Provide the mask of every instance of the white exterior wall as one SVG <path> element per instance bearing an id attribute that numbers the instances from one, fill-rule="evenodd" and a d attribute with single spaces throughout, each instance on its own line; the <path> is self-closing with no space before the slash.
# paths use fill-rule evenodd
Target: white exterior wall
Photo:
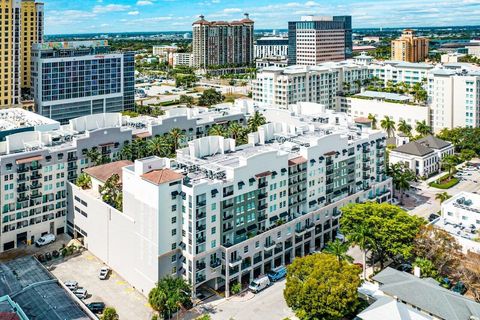
<path id="1" fill-rule="evenodd" d="M 349 108 L 348 113 L 355 118 L 356 117 L 368 117 L 369 113 L 376 117 L 378 125 L 379 126 L 381 120 L 386 116 L 387 116 L 394 120 L 397 126 L 401 120 L 404 120 L 413 127 L 412 132 L 415 132 L 416 123 L 419 122 L 424 121 L 428 124 L 430 123 L 429 108 L 424 106 L 419 106 L 387 102 L 376 99 L 372 100 L 357 98 L 347 98 Z"/>
<path id="2" fill-rule="evenodd" d="M 467 192 L 461 192 L 449 199 L 442 203 L 441 210 L 441 214 L 445 221 L 449 222 L 453 224 L 462 224 L 463 226 L 470 227 L 470 225 L 474 225 L 476 230 L 480 230 L 480 197 L 479 195 Z M 457 203 L 457 200 L 461 198 L 472 201 L 472 204 L 468 206 L 464 204 Z"/>
<path id="3" fill-rule="evenodd" d="M 439 171 L 440 159 L 435 152 L 429 154 L 423 157 L 402 153 L 396 152 L 392 150 L 389 155 L 389 163 L 393 164 L 400 163 L 406 164 L 409 169 L 415 172 L 416 175 L 424 177 L 427 177 Z"/>

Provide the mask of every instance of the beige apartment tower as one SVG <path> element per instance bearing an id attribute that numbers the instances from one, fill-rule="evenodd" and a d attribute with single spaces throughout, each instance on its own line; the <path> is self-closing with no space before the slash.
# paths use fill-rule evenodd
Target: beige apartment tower
<path id="1" fill-rule="evenodd" d="M 44 25 L 44 7 L 43 3 L 35 2 L 35 0 L 22 0 L 21 5 L 21 60 L 20 70 L 21 78 L 21 89 L 29 89 L 31 86 L 31 51 L 33 43 L 43 43 Z"/>
<path id="2" fill-rule="evenodd" d="M 254 55 L 253 43 L 254 37 L 254 22 L 250 19 L 247 13 L 243 20 L 227 22 L 225 21 L 206 21 L 202 15 L 199 20 L 193 23 L 193 40 L 192 44 L 193 54 L 193 64 L 195 67 L 206 68 L 210 66 L 231 67 L 248 66 L 253 63 Z"/>
<path id="3" fill-rule="evenodd" d="M 405 29 L 401 36 L 401 37 L 391 42 L 391 57 L 394 61 L 417 62 L 424 61 L 428 55 L 429 47 L 429 39 L 422 37 L 416 37 L 414 31 L 410 29 Z"/>

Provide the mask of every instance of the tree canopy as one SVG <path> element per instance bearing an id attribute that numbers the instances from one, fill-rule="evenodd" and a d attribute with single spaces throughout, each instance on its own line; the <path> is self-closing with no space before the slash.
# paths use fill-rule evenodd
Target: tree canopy
<path id="1" fill-rule="evenodd" d="M 407 258 L 411 256 L 413 247 L 413 241 L 420 228 L 425 222 L 425 220 L 415 216 L 410 215 L 397 206 L 386 203 L 366 202 L 368 203 L 350 204 L 342 208 L 342 216 L 340 220 L 341 231 L 348 239 L 351 235 L 356 233 L 358 228 L 362 226 L 374 231 L 371 234 L 371 240 L 373 244 L 369 248 L 378 259 L 380 259 L 381 267 L 387 258 L 395 258 L 398 254 Z"/>
<path id="2" fill-rule="evenodd" d="M 358 295 L 357 290 L 361 283 L 359 275 L 361 271 L 359 267 L 342 260 L 340 261 L 333 255 L 322 253 L 318 253 L 300 258 L 296 258 L 288 268 L 284 296 L 288 306 L 294 310 L 297 317 L 302 320 L 313 319 L 336 320 L 341 318 L 354 312 L 358 304 Z"/>
<path id="3" fill-rule="evenodd" d="M 153 289 L 149 292 L 148 301 L 152 308 L 160 313 L 165 318 L 169 317 L 182 307 L 186 308 L 191 306 L 191 290 L 190 286 L 183 278 L 171 277 L 170 276 L 161 279 Z"/>
<path id="4" fill-rule="evenodd" d="M 210 89 L 206 89 L 199 98 L 198 104 L 201 106 L 209 106 L 220 103 L 222 102 L 224 98 L 222 94 L 214 89 L 212 88 Z"/>

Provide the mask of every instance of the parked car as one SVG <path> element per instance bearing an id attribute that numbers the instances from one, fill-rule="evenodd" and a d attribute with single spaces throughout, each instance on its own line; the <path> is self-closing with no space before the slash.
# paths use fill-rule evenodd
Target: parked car
<path id="1" fill-rule="evenodd" d="M 73 292 L 75 295 L 76 296 L 80 299 L 86 299 L 88 294 L 87 290 L 83 288 L 79 288 L 81 289 L 77 289 L 74 291 Z"/>
<path id="2" fill-rule="evenodd" d="M 69 280 L 69 281 L 64 282 L 64 285 L 69 289 L 72 291 L 73 291 L 77 290 L 78 286 L 78 282 L 73 280 Z"/>
<path id="3" fill-rule="evenodd" d="M 437 219 L 438 217 L 439 219 L 439 215 L 438 215 L 434 213 L 433 213 L 429 215 L 428 220 L 430 222 L 431 222 Z"/>
<path id="4" fill-rule="evenodd" d="M 105 303 L 101 302 L 93 302 L 88 304 L 87 303 L 87 308 L 94 313 L 103 313 L 103 312 L 105 308 Z"/>
<path id="5" fill-rule="evenodd" d="M 255 279 L 250 283 L 249 288 L 253 293 L 257 293 L 263 290 L 269 286 L 270 286 L 271 283 L 268 276 L 263 276 Z"/>
<path id="6" fill-rule="evenodd" d="M 46 234 L 38 239 L 35 243 L 37 247 L 39 247 L 47 245 L 54 242 L 56 239 L 55 235 L 53 234 Z"/>
<path id="7" fill-rule="evenodd" d="M 397 270 L 409 273 L 411 273 L 413 269 L 412 265 L 408 263 L 404 263 L 400 264 L 397 268 Z"/>
<path id="8" fill-rule="evenodd" d="M 284 266 L 280 266 L 276 268 L 267 273 L 267 275 L 269 279 L 271 282 L 275 282 L 285 277 L 287 273 L 287 268 Z"/>
<path id="9" fill-rule="evenodd" d="M 110 271 L 111 270 L 107 267 L 103 267 L 100 269 L 99 278 L 101 280 L 106 280 Z"/>

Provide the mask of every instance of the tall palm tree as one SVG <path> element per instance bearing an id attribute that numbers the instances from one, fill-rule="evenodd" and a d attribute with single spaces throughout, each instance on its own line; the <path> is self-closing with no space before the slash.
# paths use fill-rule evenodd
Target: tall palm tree
<path id="1" fill-rule="evenodd" d="M 131 160 L 132 162 L 133 155 L 132 144 L 130 143 L 126 144 L 124 144 L 120 152 L 120 158 L 124 160 Z"/>
<path id="2" fill-rule="evenodd" d="M 456 167 L 457 161 L 457 160 L 456 156 L 452 155 L 446 155 L 441 161 L 441 165 L 443 169 L 448 171 L 448 177 L 451 178 Z"/>
<path id="3" fill-rule="evenodd" d="M 400 174 L 397 178 L 396 184 L 396 188 L 400 191 L 400 204 L 403 204 L 403 199 L 405 192 L 405 191 L 410 189 L 411 177 L 409 173 L 403 172 L 405 173 Z"/>
<path id="4" fill-rule="evenodd" d="M 366 258 L 367 252 L 374 244 L 371 231 L 366 225 L 362 224 L 357 227 L 357 228 L 353 233 L 348 236 L 348 240 L 359 247 L 362 251 L 363 257 L 363 279 L 367 280 L 366 279 L 367 258 Z"/>
<path id="5" fill-rule="evenodd" d="M 451 194 L 450 196 L 447 192 L 440 192 L 442 193 L 437 193 L 435 196 L 435 198 L 437 201 L 438 199 L 441 205 L 442 203 L 450 198 L 451 198 Z"/>
<path id="6" fill-rule="evenodd" d="M 150 154 L 153 155 L 161 157 L 165 157 L 169 155 L 171 148 L 171 146 L 165 137 L 159 136 L 153 138 L 147 142 L 147 147 L 149 151 Z"/>
<path id="7" fill-rule="evenodd" d="M 85 155 L 89 161 L 91 163 L 97 166 L 102 164 L 102 156 L 100 152 L 96 149 L 93 149 L 93 148 L 89 150 L 88 149 Z"/>
<path id="8" fill-rule="evenodd" d="M 353 258 L 347 254 L 349 248 L 349 244 L 345 242 L 345 243 L 341 241 L 337 239 L 328 243 L 323 251 L 330 254 L 335 256 L 338 260 L 339 262 L 344 261 L 353 262 Z"/>
<path id="9" fill-rule="evenodd" d="M 231 138 L 237 140 L 239 137 L 243 129 L 241 125 L 237 122 L 233 122 L 229 125 L 228 129 L 228 133 Z"/>
<path id="10" fill-rule="evenodd" d="M 432 134 L 432 128 L 428 125 L 427 125 L 425 120 L 416 123 L 416 127 L 415 129 L 421 136 L 425 136 L 431 134 Z"/>
<path id="11" fill-rule="evenodd" d="M 408 136 L 411 136 L 412 126 L 405 121 L 407 120 L 401 120 L 398 125 L 397 128 L 397 130 Z"/>
<path id="12" fill-rule="evenodd" d="M 169 133 L 169 137 L 170 137 L 173 143 L 172 145 L 173 149 L 173 153 L 175 153 L 178 148 L 181 141 L 185 136 L 179 128 L 173 128 Z"/>
<path id="13" fill-rule="evenodd" d="M 215 125 L 211 127 L 208 133 L 212 136 L 226 136 L 226 132 L 223 126 L 216 124 Z"/>
<path id="14" fill-rule="evenodd" d="M 265 118 L 262 114 L 257 111 L 256 110 L 252 117 L 248 119 L 248 125 L 251 132 L 254 132 L 258 130 L 258 127 L 266 123 L 266 119 Z"/>
<path id="15" fill-rule="evenodd" d="M 368 119 L 372 121 L 372 129 L 377 129 L 377 119 L 374 115 L 370 113 L 368 116 Z"/>
<path id="16" fill-rule="evenodd" d="M 394 121 L 387 116 L 385 116 L 384 119 L 381 120 L 380 124 L 382 129 L 384 129 L 387 133 L 388 138 L 392 137 L 394 135 L 395 129 L 395 121 Z"/>

